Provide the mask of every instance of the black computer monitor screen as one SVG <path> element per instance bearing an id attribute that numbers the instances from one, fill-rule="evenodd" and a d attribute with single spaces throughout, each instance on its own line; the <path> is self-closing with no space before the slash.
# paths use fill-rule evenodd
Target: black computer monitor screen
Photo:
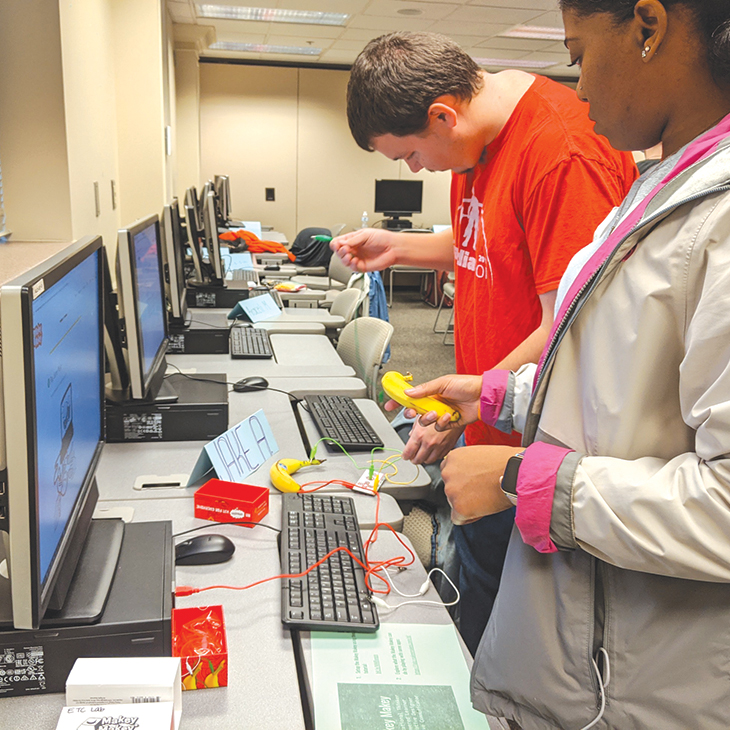
<path id="1" fill-rule="evenodd" d="M 220 247 L 220 242 L 218 236 L 218 228 L 216 216 L 216 198 L 215 193 L 211 190 L 206 196 L 204 200 L 204 235 L 210 261 L 213 271 L 213 276 L 217 279 L 223 281 L 224 275 Z"/>
<path id="2" fill-rule="evenodd" d="M 422 211 L 422 194 L 423 182 L 419 180 L 375 180 L 375 212 L 383 213 L 387 216 L 397 217 L 402 216 L 408 216 Z"/>
<path id="3" fill-rule="evenodd" d="M 231 217 L 230 186 L 228 175 L 216 175 L 214 179 L 217 205 L 221 225 L 224 226 L 230 221 Z"/>
<path id="4" fill-rule="evenodd" d="M 104 439 L 103 412 L 104 368 L 102 300 L 103 272 L 100 237 L 79 242 L 26 274 L 3 286 L 1 295 L 4 354 L 4 401 L 6 421 L 11 414 L 13 427 L 7 430 L 10 572 L 14 627 L 37 628 L 59 582 L 67 589 L 87 533 L 97 495 L 94 474 Z"/>
<path id="5" fill-rule="evenodd" d="M 163 253 L 165 290 L 171 322 L 183 324 L 185 321 L 187 309 L 186 302 L 186 284 L 184 268 L 184 249 L 178 203 L 177 199 L 173 199 L 172 203 L 164 206 L 161 224 L 161 231 L 163 240 L 162 253 Z"/>
<path id="6" fill-rule="evenodd" d="M 188 242 L 195 273 L 195 283 L 201 284 L 206 282 L 207 278 L 205 273 L 200 242 L 201 234 L 194 206 L 185 204 L 185 217 L 187 232 Z"/>
<path id="7" fill-rule="evenodd" d="M 166 366 L 165 357 L 167 346 L 167 328 L 164 296 L 159 224 L 158 219 L 155 215 L 139 221 L 127 229 L 120 230 L 118 241 L 117 276 L 120 312 L 124 318 L 127 343 L 128 363 L 131 385 L 131 395 L 133 399 L 154 399 L 159 391 Z"/>
<path id="8" fill-rule="evenodd" d="M 185 199 L 185 205 L 193 207 L 197 221 L 197 226 L 200 230 L 201 226 L 202 217 L 197 190 L 196 186 L 191 186 L 186 190 Z"/>
<path id="9" fill-rule="evenodd" d="M 213 181 L 208 180 L 204 185 L 199 198 L 197 210 L 198 214 L 198 220 L 199 228 L 202 230 L 204 226 L 205 202 L 209 193 L 214 191 Z"/>

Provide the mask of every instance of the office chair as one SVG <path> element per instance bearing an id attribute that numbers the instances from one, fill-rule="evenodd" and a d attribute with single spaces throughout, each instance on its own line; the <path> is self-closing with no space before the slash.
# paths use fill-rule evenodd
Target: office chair
<path id="1" fill-rule="evenodd" d="M 327 276 L 305 275 L 298 275 L 291 277 L 291 281 L 298 284 L 304 284 L 311 289 L 322 290 L 344 290 L 348 283 L 353 272 L 343 263 L 338 255 L 332 255 L 329 261 L 328 272 Z"/>
<path id="2" fill-rule="evenodd" d="M 355 288 L 349 288 L 337 293 L 332 301 L 332 305 L 330 309 L 330 314 L 341 316 L 345 319 L 344 326 L 350 323 L 355 317 L 365 295 L 363 290 Z"/>
<path id="3" fill-rule="evenodd" d="M 366 384 L 368 391 L 368 397 L 377 402 L 378 390 L 378 376 L 384 354 L 390 342 L 394 329 L 390 323 L 383 320 L 369 317 L 360 317 L 350 322 L 341 332 L 336 349 L 344 363 L 355 370 L 357 376 Z"/>
<path id="4" fill-rule="evenodd" d="M 333 253 L 329 248 L 328 244 L 313 240 L 313 237 L 319 235 L 332 237 L 332 232 L 330 228 L 308 227 L 301 230 L 295 238 L 290 250 L 296 256 L 295 263 L 296 275 L 304 275 L 327 276 L 328 262 Z"/>
<path id="5" fill-rule="evenodd" d="M 449 343 L 446 342 L 448 334 L 454 330 L 452 326 L 454 315 L 454 308 L 453 303 L 451 309 L 449 318 L 445 329 L 439 329 L 438 326 L 439 319 L 444 303 L 446 297 L 449 297 L 454 303 L 455 295 L 455 285 L 454 280 L 455 276 L 453 272 L 448 273 L 448 281 L 443 284 L 442 293 L 433 327 L 433 332 L 445 335 L 442 341 L 444 345 L 448 344 L 453 345 L 453 341 Z"/>

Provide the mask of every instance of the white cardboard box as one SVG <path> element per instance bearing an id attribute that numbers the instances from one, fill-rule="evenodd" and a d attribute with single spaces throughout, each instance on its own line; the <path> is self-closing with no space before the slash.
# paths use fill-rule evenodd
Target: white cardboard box
<path id="1" fill-rule="evenodd" d="M 137 658 L 77 658 L 66 682 L 66 705 L 71 706 L 103 706 L 117 704 L 143 704 L 172 702 L 175 730 L 179 727 L 182 708 L 181 667 L 179 657 L 141 657 Z"/>
<path id="2" fill-rule="evenodd" d="M 174 726 L 174 706 L 172 702 L 162 702 L 158 703 L 121 704 L 63 707 L 56 730 L 171 730 Z"/>

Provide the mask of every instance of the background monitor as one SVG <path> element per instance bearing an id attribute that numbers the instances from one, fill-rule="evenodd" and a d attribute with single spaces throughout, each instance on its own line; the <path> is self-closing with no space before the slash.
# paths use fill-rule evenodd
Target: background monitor
<path id="1" fill-rule="evenodd" d="M 158 396 L 166 367 L 165 355 L 167 348 L 167 322 L 164 296 L 159 222 L 157 216 L 153 215 L 119 231 L 117 254 L 117 288 L 119 313 L 124 322 L 124 330 L 126 334 L 127 362 L 130 379 L 132 399 L 154 400 Z"/>
<path id="2" fill-rule="evenodd" d="M 4 285 L 0 291 L 0 322 L 3 336 L 4 408 L 6 421 L 13 426 L 6 431 L 8 536 L 12 621 L 15 628 L 37 628 L 47 608 L 61 609 L 89 531 L 91 515 L 98 496 L 94 475 L 104 441 L 104 355 L 102 302 L 104 278 L 101 237 L 84 239 Z M 117 558 L 110 558 L 112 573 Z"/>
<path id="3" fill-rule="evenodd" d="M 216 195 L 211 189 L 207 194 L 203 202 L 204 218 L 204 236 L 213 272 L 213 277 L 221 282 L 224 278 L 224 274 L 218 234 L 218 229 L 216 213 Z"/>
<path id="4" fill-rule="evenodd" d="M 207 279 L 202 256 L 201 244 L 200 240 L 202 236 L 201 230 L 198 224 L 195 207 L 185 204 L 185 217 L 187 232 L 188 244 L 191 252 L 191 256 L 195 273 L 194 283 L 200 284 L 205 283 Z"/>
<path id="5" fill-rule="evenodd" d="M 423 182 L 419 180 L 375 180 L 375 212 L 397 219 L 402 216 L 408 216 L 422 211 L 422 198 Z"/>
<path id="6" fill-rule="evenodd" d="M 214 186 L 216 195 L 217 207 L 219 214 L 219 219 L 221 226 L 226 226 L 229 222 L 231 218 L 230 185 L 228 176 L 224 175 L 216 175 L 214 179 Z"/>
<path id="7" fill-rule="evenodd" d="M 166 298 L 168 303 L 168 309 L 171 323 L 180 324 L 185 323 L 187 313 L 184 245 L 182 239 L 182 232 L 178 202 L 175 197 L 170 204 L 164 206 L 161 224 L 162 244 L 162 253 L 164 265 L 164 278 Z"/>

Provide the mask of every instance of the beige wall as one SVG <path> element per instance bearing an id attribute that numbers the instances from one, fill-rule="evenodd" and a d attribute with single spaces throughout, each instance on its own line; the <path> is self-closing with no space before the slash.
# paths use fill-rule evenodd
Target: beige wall
<path id="1" fill-rule="evenodd" d="M 110 1 L 106 0 L 62 0 L 60 7 L 65 107 L 73 238 L 100 233 L 105 243 L 113 249 L 119 224 L 119 209 L 114 207 L 112 196 L 112 180 L 118 186 L 116 102 Z M 97 218 L 94 190 L 95 181 L 99 186 L 100 213 Z"/>
<path id="2" fill-rule="evenodd" d="M 57 0 L 0 0 L 0 151 L 8 228 L 13 231 L 13 240 L 70 240 L 72 233 L 62 76 L 59 10 Z"/>
<path id="3" fill-rule="evenodd" d="M 168 50 L 163 43 L 163 6 L 161 0 L 112 0 L 112 24 L 114 36 L 114 62 L 116 85 L 119 175 L 119 200 L 121 225 L 125 226 L 144 216 L 160 212 L 167 198 L 167 165 L 172 163 L 166 158 L 164 141 L 165 111 L 163 60 Z"/>
<path id="4" fill-rule="evenodd" d="M 217 64 L 200 64 L 200 132 L 202 181 L 218 173 L 228 174 L 231 179 L 232 207 L 235 216 L 271 224 L 292 239 L 298 230 L 308 226 L 326 226 L 345 222 L 349 228 L 359 226 L 363 210 L 367 210 L 371 224 L 378 218 L 373 211 L 375 178 L 420 178 L 424 180 L 424 214 L 412 217 L 414 224 L 426 226 L 450 221 L 448 208 L 450 175 L 446 173 L 412 175 L 404 163 L 390 161 L 381 155 L 360 150 L 352 138 L 346 121 L 345 96 L 348 73 L 343 71 Z M 265 202 L 264 187 L 276 187 L 276 202 Z"/>
<path id="5" fill-rule="evenodd" d="M 174 191 L 180 201 L 183 201 L 186 188 L 193 185 L 197 187 L 200 183 L 200 119 L 199 115 L 200 87 L 198 60 L 198 52 L 194 50 L 176 49 L 174 53 L 175 71 L 175 148 L 177 172 Z"/>

